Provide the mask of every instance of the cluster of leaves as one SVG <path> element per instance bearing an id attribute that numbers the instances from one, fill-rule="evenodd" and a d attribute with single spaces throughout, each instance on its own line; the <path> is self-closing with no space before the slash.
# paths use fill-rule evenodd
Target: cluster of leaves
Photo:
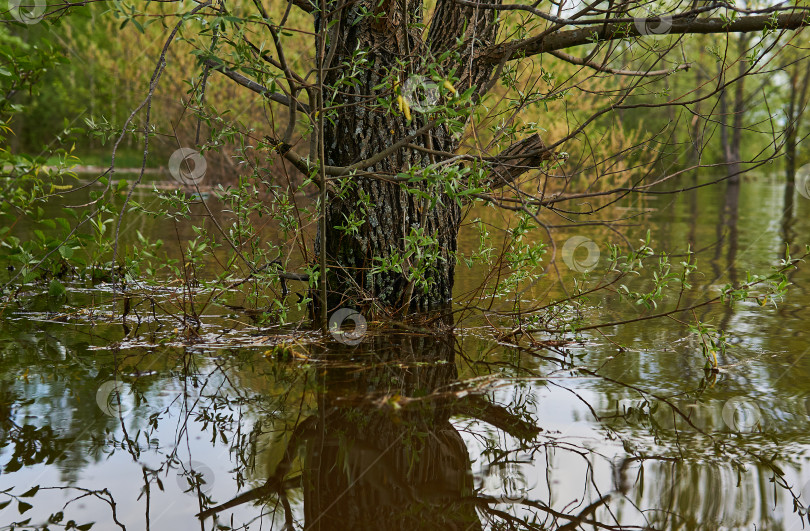
<path id="1" fill-rule="evenodd" d="M 64 521 L 64 514 L 61 510 L 50 515 L 45 523 L 31 524 L 32 518 L 30 517 L 15 522 L 9 526 L 10 529 L 32 527 L 36 524 L 36 529 L 46 531 L 59 528 L 67 530 L 87 531 L 93 527 L 94 522 L 79 524 L 73 520 Z M 13 487 L 0 492 L 10 498 L 0 503 L 0 510 L 4 509 L 13 502 L 16 502 L 18 513 L 23 515 L 34 507 L 24 499 L 29 498 L 33 498 L 41 488 L 36 485 L 25 492 L 19 495 L 12 494 Z"/>
<path id="2" fill-rule="evenodd" d="M 37 154 L 14 153 L 8 146 L 13 135 L 14 118 L 25 109 L 13 97 L 19 93 L 38 94 L 41 88 L 40 81 L 47 72 L 65 62 L 64 57 L 45 38 L 31 44 L 12 34 L 3 25 L 0 29 L 0 102 L 0 196 L 4 197 L 0 205 L 0 259 L 7 263 L 10 271 L 18 270 L 23 283 L 45 276 L 52 278 L 63 276 L 70 267 L 67 261 L 82 244 L 81 238 L 69 237 L 72 231 L 70 222 L 78 215 L 75 210 L 65 209 L 64 217 L 54 218 L 46 214 L 42 206 L 47 199 L 62 190 L 71 188 L 76 180 L 71 168 L 78 161 L 72 148 L 68 149 L 47 147 Z M 34 236 L 27 238 L 21 232 Z"/>

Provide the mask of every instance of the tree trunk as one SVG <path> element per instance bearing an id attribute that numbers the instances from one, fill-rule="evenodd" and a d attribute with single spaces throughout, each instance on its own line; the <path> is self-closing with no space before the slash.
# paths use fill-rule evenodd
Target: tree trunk
<path id="1" fill-rule="evenodd" d="M 743 126 L 744 128 L 743 116 L 745 109 L 744 89 L 745 85 L 746 62 L 742 58 L 747 47 L 747 38 L 743 35 L 739 35 L 737 44 L 740 57 L 738 61 L 738 78 L 734 83 L 734 98 L 731 113 L 733 117 L 729 126 L 729 110 L 726 98 L 726 91 L 724 90 L 721 97 L 721 111 L 723 115 L 723 148 L 730 184 L 735 184 L 739 182 L 741 169 L 740 165 L 742 158 L 741 147 Z M 730 136 L 728 131 L 729 127 L 731 130 Z"/>
<path id="2" fill-rule="evenodd" d="M 795 183 L 797 155 L 797 149 L 799 142 L 799 132 L 804 111 L 807 104 L 808 88 L 810 81 L 810 61 L 807 61 L 801 81 L 799 77 L 798 64 L 790 77 L 790 94 L 786 117 L 787 122 L 786 129 L 785 151 L 786 155 L 786 179 L 789 187 L 793 187 Z"/>
<path id="3" fill-rule="evenodd" d="M 744 125 L 743 118 L 745 109 L 744 88 L 746 64 L 740 59 L 739 68 L 740 79 L 736 82 L 735 87 L 733 129 L 731 140 L 729 173 L 732 175 L 731 182 L 735 183 L 739 182 L 741 169 L 740 164 L 742 160 L 742 134 Z M 740 41 L 740 54 L 745 50 L 745 40 L 741 36 Z"/>
<path id="4" fill-rule="evenodd" d="M 364 170 L 376 174 L 346 177 L 328 188 L 326 210 L 327 308 L 330 313 L 340 307 L 381 308 L 394 312 L 422 311 L 449 303 L 452 295 L 457 237 L 461 216 L 460 206 L 441 189 L 425 191 L 437 200 L 431 209 L 429 200 L 419 199 L 395 182 L 384 179 L 414 166 L 425 166 L 431 163 L 431 155 L 415 149 L 404 147 Z M 431 31 L 425 43 L 416 24 L 422 22 L 422 2 L 413 0 L 386 0 L 381 3 L 362 0 L 337 9 L 330 20 L 329 39 L 325 52 L 327 73 L 324 78 L 326 106 L 340 106 L 325 120 L 324 143 L 326 165 L 345 167 L 372 157 L 428 124 L 431 116 L 413 111 L 411 121 L 400 113 L 388 111 L 376 104 L 380 101 L 392 101 L 396 90 L 385 77 L 394 72 L 401 88 L 410 76 L 424 76 L 428 73 L 420 70 L 420 58 L 438 55 L 436 50 L 456 45 L 456 38 L 470 35 L 477 30 L 476 41 L 482 44 L 493 38 L 497 29 L 493 11 L 460 7 L 451 0 L 438 2 L 435 19 L 441 21 L 441 31 Z M 436 126 L 410 140 L 410 144 L 452 153 L 457 147 L 457 142 L 444 126 Z M 470 59 L 457 86 L 459 92 L 470 86 L 480 87 L 489 76 L 493 65 L 480 66 Z M 418 258 L 409 251 L 406 239 L 421 232 L 435 238 L 429 264 L 417 263 Z M 352 76 L 354 85 L 338 84 L 357 49 L 366 51 L 367 67 Z M 401 271 L 371 269 L 389 260 L 401 264 Z M 339 229 L 351 219 L 363 222 L 354 230 Z M 418 276 L 425 280 L 415 287 L 415 271 L 421 269 L 425 273 Z M 319 231 L 316 241 L 316 255 L 320 249 L 322 236 Z M 362 16 L 363 12 L 377 14 L 373 16 Z"/>
<path id="5" fill-rule="evenodd" d="M 795 182 L 796 164 L 797 125 L 797 101 L 798 89 L 797 85 L 798 81 L 798 73 L 794 72 L 790 77 L 790 96 L 786 116 L 787 123 L 786 128 L 785 154 L 786 156 L 786 179 L 788 184 L 792 186 Z"/>
<path id="6" fill-rule="evenodd" d="M 694 115 L 692 121 L 692 141 L 693 145 L 692 158 L 694 162 L 698 163 L 702 160 L 704 137 L 703 132 L 705 125 L 705 121 L 702 117 L 701 111 L 702 105 L 702 101 L 696 101 L 694 108 Z M 696 67 L 695 82 L 696 87 L 701 87 L 706 80 L 706 76 L 703 69 L 705 54 L 705 48 L 702 44 L 701 38 L 699 49 L 699 56 Z M 695 96 L 700 96 L 700 91 L 696 90 Z"/>

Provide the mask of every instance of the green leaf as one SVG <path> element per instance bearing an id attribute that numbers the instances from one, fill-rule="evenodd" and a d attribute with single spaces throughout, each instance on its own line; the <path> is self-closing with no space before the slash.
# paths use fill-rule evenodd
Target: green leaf
<path id="1" fill-rule="evenodd" d="M 64 286 L 56 279 L 52 279 L 49 285 L 48 296 L 54 298 L 60 298 L 66 296 L 66 290 Z"/>
<path id="2" fill-rule="evenodd" d="M 24 514 L 26 511 L 30 510 L 33 506 L 30 504 L 25 502 L 19 501 L 18 502 L 18 510 L 20 514 Z"/>

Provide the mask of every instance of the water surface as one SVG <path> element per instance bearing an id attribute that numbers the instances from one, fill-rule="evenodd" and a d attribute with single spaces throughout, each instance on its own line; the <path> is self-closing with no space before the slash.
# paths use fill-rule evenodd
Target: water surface
<path id="1" fill-rule="evenodd" d="M 464 319 L 453 335 L 372 327 L 357 345 L 348 345 L 295 325 L 276 326 L 256 320 L 233 304 L 207 306 L 194 335 L 144 301 L 129 301 L 135 309 L 121 320 L 121 301 L 104 282 L 69 284 L 66 303 L 55 305 L 44 290 L 27 289 L 3 307 L 0 328 L 0 523 L 7 528 L 30 517 L 29 526 L 94 523 L 93 529 L 175 530 L 196 529 L 803 529 L 810 500 L 810 399 L 809 268 L 790 273 L 791 284 L 783 300 L 706 306 L 692 314 L 636 322 L 583 333 L 580 342 L 548 343 L 496 337 L 480 318 Z M 682 255 L 691 244 L 701 270 L 688 301 L 716 296 L 727 283 L 745 280 L 747 271 L 765 272 L 784 256 L 786 242 L 797 252 L 810 241 L 810 201 L 790 190 L 776 176 L 748 179 L 739 187 L 705 187 L 675 196 L 649 196 L 609 210 L 631 242 L 650 232 L 655 248 Z M 540 303 L 571 291 L 574 281 L 593 281 L 606 266 L 607 242 L 619 239 L 603 225 L 556 227 L 552 234 L 559 250 L 571 235 L 595 241 L 602 256 L 588 277 L 562 263 L 524 295 Z M 720 373 L 707 372 L 698 338 L 683 325 L 697 318 L 726 330 L 733 347 L 719 358 Z M 591 322 L 619 322 L 650 314 L 607 294 L 592 298 L 583 311 Z M 160 219 L 130 218 L 123 236 L 131 242 L 136 231 L 170 240 L 172 234 Z M 484 272 L 459 265 L 456 289 L 459 301 L 474 288 Z M 149 296 L 167 307 L 182 299 L 181 287 L 169 283 Z M 495 222 L 501 214 L 482 208 L 471 216 Z M 477 246 L 472 231 L 464 231 L 461 249 Z M 553 226 L 569 224 L 550 214 L 542 219 Z M 181 241 L 193 233 L 183 225 L 174 234 Z"/>

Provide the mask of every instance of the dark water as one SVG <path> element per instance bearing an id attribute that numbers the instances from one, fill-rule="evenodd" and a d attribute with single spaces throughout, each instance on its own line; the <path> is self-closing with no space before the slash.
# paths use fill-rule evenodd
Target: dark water
<path id="1" fill-rule="evenodd" d="M 809 268 L 791 274 L 792 285 L 777 306 L 741 302 L 732 309 L 717 304 L 676 318 L 687 323 L 697 318 L 726 330 L 734 347 L 718 358 L 720 373 L 706 373 L 699 339 L 674 319 L 647 320 L 585 333 L 580 342 L 558 345 L 495 338 L 479 319 L 469 319 L 451 336 L 371 328 L 354 346 L 293 326 L 258 326 L 244 313 L 215 304 L 205 310 L 198 337 L 184 337 L 176 324 L 143 302 L 125 323 L 111 319 L 108 286 L 70 286 L 67 305 L 54 309 L 45 295 L 32 291 L 3 306 L 0 328 L 0 500 L 0 526 L 31 519 L 29 526 L 60 528 L 71 520 L 105 530 L 268 529 L 803 529 L 802 515 L 810 500 L 810 397 Z M 695 248 L 700 270 L 690 302 L 717 295 L 727 282 L 744 280 L 748 270 L 765 271 L 784 256 L 785 241 L 797 250 L 810 242 L 810 199 L 787 193 L 778 176 L 745 181 L 740 188 L 706 187 L 682 195 L 645 197 L 608 211 L 632 241 L 650 231 L 655 247 L 677 254 Z M 524 295 L 539 302 L 561 296 L 583 275 L 557 260 L 559 267 Z M 615 234 L 599 225 L 554 229 L 558 252 L 571 235 L 594 241 L 602 256 L 591 275 L 599 273 Z M 647 314 L 601 294 L 582 309 L 593 322 L 623 321 Z M 458 300 L 475 287 L 484 271 L 458 267 Z M 126 229 L 169 238 L 161 220 L 135 219 Z M 170 306 L 180 288 L 169 283 L 151 298 Z M 500 214 L 487 209 L 475 214 L 494 223 Z M 463 233 L 462 247 L 476 246 L 471 232 Z M 561 226 L 567 221 L 548 215 L 543 221 Z"/>

